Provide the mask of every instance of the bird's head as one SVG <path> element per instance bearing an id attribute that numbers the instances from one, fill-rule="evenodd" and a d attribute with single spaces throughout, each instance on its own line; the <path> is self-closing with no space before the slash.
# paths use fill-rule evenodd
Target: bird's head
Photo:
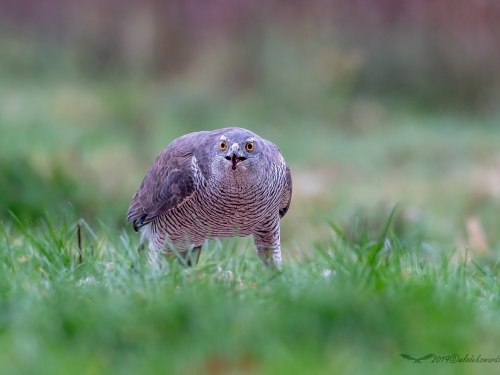
<path id="1" fill-rule="evenodd" d="M 216 137 L 214 147 L 217 162 L 216 163 L 217 167 L 222 169 L 227 172 L 239 173 L 243 173 L 257 170 L 262 153 L 265 146 L 261 138 L 255 134 L 247 130 L 239 128 L 229 128 Z"/>

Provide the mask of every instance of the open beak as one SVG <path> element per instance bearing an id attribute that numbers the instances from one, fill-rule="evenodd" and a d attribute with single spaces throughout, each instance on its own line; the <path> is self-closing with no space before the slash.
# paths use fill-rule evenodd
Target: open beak
<path id="1" fill-rule="evenodd" d="M 240 164 L 245 160 L 247 159 L 246 157 L 242 156 L 239 152 L 239 147 L 237 143 L 233 144 L 229 150 L 228 154 L 225 156 L 226 160 L 231 161 L 232 165 L 232 170 L 235 170 L 238 166 Z"/>

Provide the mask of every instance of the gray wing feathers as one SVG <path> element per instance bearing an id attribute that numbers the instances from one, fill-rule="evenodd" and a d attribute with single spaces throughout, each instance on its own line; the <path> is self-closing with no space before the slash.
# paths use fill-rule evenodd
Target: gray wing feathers
<path id="1" fill-rule="evenodd" d="M 285 169 L 285 185 L 279 210 L 280 219 L 286 214 L 290 206 L 292 194 L 292 179 L 290 169 L 281 156 L 281 152 L 278 146 L 273 143 L 269 141 L 265 140 L 268 147 L 268 151 L 267 154 L 272 162 L 278 165 L 284 165 Z"/>
<path id="2" fill-rule="evenodd" d="M 283 194 L 281 203 L 279 211 L 280 218 L 282 218 L 288 211 L 290 206 L 292 194 L 292 181 L 290 169 L 287 165 L 286 167 L 286 182 L 285 189 Z"/>
<path id="3" fill-rule="evenodd" d="M 163 213 L 176 207 L 192 195 L 196 188 L 192 168 L 192 159 L 199 144 L 203 141 L 204 132 L 188 134 L 172 142 L 156 159 L 150 168 L 136 193 L 135 193 L 127 214 L 127 221 L 133 221 L 135 231 L 147 224 Z"/>

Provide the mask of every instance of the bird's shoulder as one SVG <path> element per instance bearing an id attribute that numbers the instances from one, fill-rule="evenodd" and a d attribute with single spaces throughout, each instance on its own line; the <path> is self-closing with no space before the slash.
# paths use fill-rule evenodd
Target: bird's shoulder
<path id="1" fill-rule="evenodd" d="M 281 153 L 280 149 L 277 145 L 270 141 L 263 139 L 262 138 L 263 144 L 264 142 L 265 147 L 263 151 L 265 154 L 267 159 L 277 166 L 286 165 L 286 163 Z"/>

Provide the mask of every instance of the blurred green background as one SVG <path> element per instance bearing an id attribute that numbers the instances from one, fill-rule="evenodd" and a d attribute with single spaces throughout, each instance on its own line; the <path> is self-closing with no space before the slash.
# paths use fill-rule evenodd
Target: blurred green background
<path id="1" fill-rule="evenodd" d="M 364 0 L 229 1 L 225 0 L 133 1 L 20 0 L 0 2 L 0 216 L 3 221 L 12 222 L 12 214 L 25 221 L 68 210 L 92 223 L 98 220 L 122 229 L 130 200 L 155 156 L 176 137 L 188 132 L 231 126 L 245 127 L 278 144 L 294 173 L 294 196 L 291 211 L 282 224 L 286 252 L 308 251 L 312 242 L 331 237 L 327 219 L 347 228 L 357 218 L 384 217 L 397 202 L 401 203 L 397 229 L 421 230 L 430 241 L 483 251 L 500 248 L 498 209 L 500 196 L 500 7 L 497 0 L 374 1 Z"/>

